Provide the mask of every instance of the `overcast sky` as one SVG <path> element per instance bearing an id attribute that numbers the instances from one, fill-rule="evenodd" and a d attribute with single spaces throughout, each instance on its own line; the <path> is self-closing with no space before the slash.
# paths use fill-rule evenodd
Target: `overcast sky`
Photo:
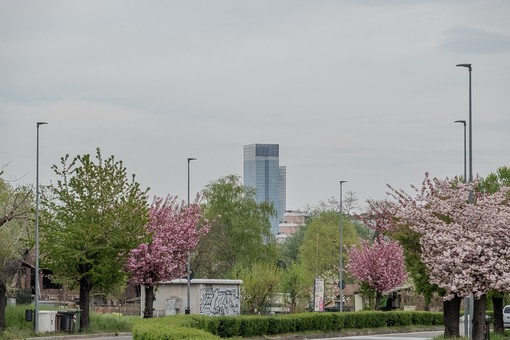
<path id="1" fill-rule="evenodd" d="M 31 184 L 35 183 L 36 121 L 49 122 L 40 128 L 40 184 L 56 180 L 50 168 L 64 155 L 94 154 L 99 146 L 104 156 L 115 155 L 153 195 L 172 194 L 187 199 L 187 157 L 197 157 L 191 168 L 191 188 L 192 194 L 223 175 L 243 173 L 243 145 L 255 143 L 280 143 L 280 165 L 287 165 L 287 209 L 295 209 L 339 195 L 339 180 L 347 180 L 343 192 L 354 191 L 360 200 L 385 198 L 386 184 L 407 190 L 411 184 L 420 184 L 426 172 L 441 178 L 463 174 L 463 127 L 453 121 L 468 118 L 469 71 L 454 65 L 472 62 L 473 124 L 473 173 L 483 176 L 510 162 L 510 0 L 413 1 L 409 0 L 335 1 L 318 0 L 268 1 L 14 1 L 0 0 L 0 164 L 5 165 L 3 178 Z"/>

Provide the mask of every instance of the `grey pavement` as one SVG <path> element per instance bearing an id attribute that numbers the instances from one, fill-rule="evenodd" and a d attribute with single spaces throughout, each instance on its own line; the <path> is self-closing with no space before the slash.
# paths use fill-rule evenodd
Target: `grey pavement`
<path id="1" fill-rule="evenodd" d="M 327 340 L 337 340 L 335 339 L 342 340 L 350 339 L 363 340 L 386 340 L 390 339 L 403 340 L 418 340 L 431 339 L 444 333 L 443 331 L 428 331 L 424 332 L 402 333 L 378 334 L 355 336 L 337 337 L 327 338 Z"/>

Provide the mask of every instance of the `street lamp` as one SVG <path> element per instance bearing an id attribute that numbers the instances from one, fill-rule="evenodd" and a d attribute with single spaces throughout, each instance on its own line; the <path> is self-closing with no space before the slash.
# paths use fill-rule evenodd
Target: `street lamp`
<path id="1" fill-rule="evenodd" d="M 469 335 L 469 325 L 468 316 L 470 315 L 469 310 L 470 300 L 469 296 L 464 299 L 464 329 L 464 333 L 465 335 Z M 466 121 L 464 120 L 456 120 L 455 123 L 462 123 L 464 128 L 464 182 L 467 182 L 466 167 Z"/>
<path id="2" fill-rule="evenodd" d="M 339 308 L 340 312 L 343 312 L 343 237 L 342 214 L 342 184 L 348 182 L 342 180 L 338 183 L 340 183 L 340 204 L 339 208 L 340 218 L 339 226 L 340 232 L 340 244 L 339 277 Z"/>
<path id="3" fill-rule="evenodd" d="M 190 314 L 190 289 L 191 279 L 190 258 L 190 254 L 188 254 L 187 261 L 187 305 L 185 309 L 185 314 Z M 187 158 L 187 169 L 188 173 L 187 180 L 188 178 L 187 193 L 187 204 L 189 207 L 190 201 L 190 162 L 194 160 L 196 160 L 196 158 Z"/>
<path id="4" fill-rule="evenodd" d="M 466 121 L 464 120 L 456 120 L 455 123 L 462 123 L 464 128 L 464 182 L 467 182 L 466 162 Z"/>
<path id="5" fill-rule="evenodd" d="M 471 81 L 472 65 L 470 64 L 458 64 L 455 66 L 460 67 L 464 67 L 468 68 L 469 72 L 469 182 L 472 182 L 473 178 L 472 163 L 472 90 Z"/>
<path id="6" fill-rule="evenodd" d="M 467 63 L 462 64 L 457 64 L 456 67 L 463 67 L 468 68 L 469 74 L 469 177 L 468 181 L 472 182 L 473 178 L 472 161 L 472 88 L 471 81 L 472 65 Z M 465 309 L 465 313 L 467 310 L 472 319 L 473 318 L 474 310 L 474 299 L 473 294 L 470 294 L 466 301 L 468 305 Z M 465 330 L 470 340 L 472 337 L 472 327 L 469 327 L 467 319 L 469 318 L 466 314 L 465 319 Z M 474 203 L 473 191 L 471 190 L 469 194 L 469 202 Z"/>
<path id="7" fill-rule="evenodd" d="M 35 297 L 34 302 L 35 306 L 34 329 L 36 336 L 39 332 L 39 129 L 40 125 L 44 125 L 48 123 L 44 122 L 37 122 L 36 125 L 37 130 L 36 151 L 36 219 L 35 232 L 36 244 L 35 267 Z"/>

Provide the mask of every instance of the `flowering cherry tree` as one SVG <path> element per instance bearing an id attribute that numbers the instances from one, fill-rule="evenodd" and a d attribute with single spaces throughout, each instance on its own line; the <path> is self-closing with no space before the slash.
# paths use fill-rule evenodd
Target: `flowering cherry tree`
<path id="1" fill-rule="evenodd" d="M 510 188 L 502 187 L 497 193 L 475 193 L 477 182 L 469 183 L 446 179 L 447 180 L 431 179 L 427 173 L 421 189 L 415 188 L 415 197 L 410 196 L 401 191 L 393 190 L 393 194 L 399 201 L 402 207 L 396 215 L 420 235 L 421 257 L 428 270 L 431 282 L 437 285 L 446 291 L 445 299 L 451 299 L 465 297 L 473 293 L 476 299 L 473 320 L 473 339 L 483 339 L 485 331 L 485 295 L 489 290 L 510 291 L 510 234 L 507 229 L 510 224 L 510 208 L 507 194 Z"/>
<path id="2" fill-rule="evenodd" d="M 371 295 L 375 295 L 375 306 L 378 307 L 383 292 L 393 289 L 405 281 L 407 277 L 404 264 L 403 250 L 399 243 L 391 240 L 387 240 L 380 236 L 371 244 L 367 241 L 363 241 L 360 247 L 353 246 L 349 249 L 348 254 L 349 259 L 346 270 L 350 272 L 353 277 L 362 282 L 362 284 L 368 288 Z"/>
<path id="3" fill-rule="evenodd" d="M 382 235 L 391 234 L 397 230 L 398 226 L 395 222 L 394 217 L 398 207 L 394 202 L 387 200 L 374 200 L 370 199 L 366 201 L 367 205 L 367 208 L 365 212 L 355 216 L 359 219 L 368 227 L 374 231 L 374 239 Z"/>
<path id="4" fill-rule="evenodd" d="M 150 238 L 148 242 L 144 242 L 130 252 L 125 268 L 130 274 L 130 282 L 139 285 L 144 285 L 146 294 L 144 315 L 145 319 L 152 317 L 154 294 L 154 286 L 161 281 L 174 279 L 180 277 L 185 273 L 187 256 L 196 247 L 201 236 L 209 230 L 207 221 L 199 228 L 202 217 L 201 209 L 197 198 L 194 203 L 187 206 L 183 202 L 177 203 L 177 197 L 167 196 L 166 199 L 156 196 L 149 210 L 150 218 L 145 227 Z"/>

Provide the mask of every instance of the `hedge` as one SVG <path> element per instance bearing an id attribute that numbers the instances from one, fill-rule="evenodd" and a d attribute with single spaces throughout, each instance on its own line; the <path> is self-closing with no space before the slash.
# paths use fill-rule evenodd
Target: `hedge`
<path id="1" fill-rule="evenodd" d="M 145 319 L 139 321 L 135 323 L 132 329 L 133 339 L 140 340 L 177 340 L 181 339 L 198 340 L 213 340 L 221 339 L 220 337 L 212 334 L 202 328 L 206 325 L 205 319 L 201 320 L 204 317 L 196 318 L 195 316 L 189 317 L 172 316 L 172 317 Z"/>
<path id="2" fill-rule="evenodd" d="M 407 311 L 375 312 L 364 311 L 362 312 L 348 312 L 342 313 L 334 312 L 294 314 L 271 316 L 231 316 L 211 317 L 200 315 L 180 315 L 154 319 L 145 319 L 135 323 L 132 331 L 134 340 L 162 340 L 185 339 L 216 339 L 234 337 L 251 337 L 306 332 L 334 332 L 346 329 L 375 328 L 386 327 L 401 327 L 415 325 L 423 325 L 432 326 L 443 324 L 443 313 Z"/>

